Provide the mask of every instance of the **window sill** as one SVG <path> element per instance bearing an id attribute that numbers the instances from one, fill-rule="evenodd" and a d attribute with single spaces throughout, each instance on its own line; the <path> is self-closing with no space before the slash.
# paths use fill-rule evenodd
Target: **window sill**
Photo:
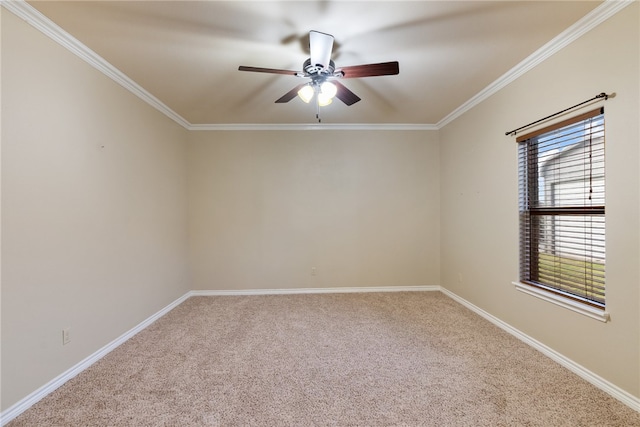
<path id="1" fill-rule="evenodd" d="M 610 319 L 609 313 L 604 310 L 593 307 L 548 291 L 537 287 L 518 282 L 512 282 L 518 290 L 570 310 L 603 322 L 608 322 Z"/>

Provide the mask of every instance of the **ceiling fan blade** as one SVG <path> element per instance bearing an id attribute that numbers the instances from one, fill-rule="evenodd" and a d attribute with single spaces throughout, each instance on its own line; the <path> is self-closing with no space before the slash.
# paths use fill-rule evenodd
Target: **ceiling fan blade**
<path id="1" fill-rule="evenodd" d="M 333 45 L 334 36 L 316 31 L 310 31 L 309 36 L 309 42 L 311 65 L 319 65 L 325 68 L 329 67 Z"/>
<path id="2" fill-rule="evenodd" d="M 342 67 L 336 71 L 342 72 L 343 76 L 342 78 L 352 78 L 367 77 L 389 75 L 395 75 L 399 74 L 399 64 L 396 60 L 391 62 L 389 62 Z"/>
<path id="3" fill-rule="evenodd" d="M 244 66 L 239 66 L 238 70 L 241 71 L 257 72 L 266 73 L 277 74 L 292 75 L 296 76 L 301 72 L 289 70 L 276 69 L 256 67 Z"/>
<path id="4" fill-rule="evenodd" d="M 358 96 L 346 87 L 337 81 L 333 80 L 332 83 L 337 87 L 337 91 L 336 96 L 339 99 L 348 106 L 349 106 L 361 100 Z"/>
<path id="5" fill-rule="evenodd" d="M 304 86 L 308 84 L 309 83 L 304 83 L 295 87 L 280 98 L 274 102 L 277 103 L 286 103 L 290 101 L 296 97 L 299 90 Z"/>

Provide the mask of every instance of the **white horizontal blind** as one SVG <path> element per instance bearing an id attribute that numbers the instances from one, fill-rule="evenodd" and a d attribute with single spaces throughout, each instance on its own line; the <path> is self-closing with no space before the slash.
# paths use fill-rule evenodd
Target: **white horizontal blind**
<path id="1" fill-rule="evenodd" d="M 520 263 L 521 281 L 566 295 L 603 308 L 605 301 L 605 162 L 604 119 L 603 110 L 595 110 L 536 133 L 518 138 L 519 145 L 520 227 Z"/>

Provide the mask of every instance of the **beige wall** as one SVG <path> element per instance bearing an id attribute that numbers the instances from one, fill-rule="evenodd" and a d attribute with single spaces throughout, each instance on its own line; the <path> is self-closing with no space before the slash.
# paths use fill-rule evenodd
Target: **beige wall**
<path id="1" fill-rule="evenodd" d="M 192 132 L 189 136 L 189 179 L 190 255 L 193 289 L 303 288 L 432 285 L 439 285 L 439 152 L 436 132 L 420 131 L 278 131 Z M 317 275 L 311 275 L 312 266 L 317 269 Z"/>
<path id="2" fill-rule="evenodd" d="M 2 14 L 2 411 L 188 291 L 189 290 L 432 285 L 440 284 L 631 393 L 640 397 L 640 275 L 639 166 L 638 5 L 634 4 L 438 132 L 416 131 L 285 131 L 187 132 L 8 12 Z M 517 170 L 515 142 L 503 132 L 601 92 L 615 91 L 619 96 L 607 102 L 607 307 L 613 319 L 606 325 L 518 292 L 511 283 L 518 275 Z M 61 346 L 61 329 L 71 327 L 71 344 Z"/>
<path id="3" fill-rule="evenodd" d="M 93 68 L 10 13 L 3 12 L 2 20 L 2 410 L 10 406 L 184 294 L 188 291 L 186 212 L 186 131 Z M 62 328 L 70 328 L 72 342 L 62 346 Z"/>
<path id="4" fill-rule="evenodd" d="M 639 188 L 639 57 L 639 3 L 635 3 L 558 53 L 440 131 L 442 215 L 441 230 L 442 286 L 448 289 L 636 396 L 640 396 L 640 301 L 638 268 L 640 235 L 638 202 Z M 511 282 L 518 279 L 518 228 L 517 145 L 514 138 L 504 136 L 504 132 L 594 96 L 602 91 L 618 93 L 615 98 L 605 102 L 607 181 L 607 309 L 611 315 L 611 322 L 604 324 L 517 291 Z"/>

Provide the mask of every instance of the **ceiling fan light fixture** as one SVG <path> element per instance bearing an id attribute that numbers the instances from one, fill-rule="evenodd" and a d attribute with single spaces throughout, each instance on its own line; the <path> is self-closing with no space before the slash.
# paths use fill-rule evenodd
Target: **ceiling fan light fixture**
<path id="1" fill-rule="evenodd" d="M 333 97 L 330 97 L 321 92 L 317 94 L 319 95 L 318 96 L 317 100 L 319 106 L 322 107 L 326 106 L 332 103 L 333 99 Z"/>
<path id="2" fill-rule="evenodd" d="M 315 91 L 314 91 L 313 87 L 309 84 L 308 84 L 304 86 L 297 92 L 297 93 L 300 98 L 306 103 L 309 103 L 313 97 Z"/>
<path id="3" fill-rule="evenodd" d="M 337 94 L 337 89 L 336 85 L 330 82 L 326 81 L 321 84 L 320 89 L 321 94 L 331 99 Z"/>
<path id="4" fill-rule="evenodd" d="M 336 68 L 335 64 L 331 57 L 334 41 L 333 35 L 310 30 L 309 37 L 309 49 L 310 57 L 303 62 L 302 71 L 246 66 L 239 66 L 237 70 L 254 72 L 287 75 L 310 79 L 310 82 L 301 84 L 296 86 L 274 102 L 278 104 L 289 102 L 297 96 L 305 103 L 310 103 L 317 94 L 314 104 L 318 107 L 316 117 L 320 123 L 319 108 L 331 104 L 335 96 L 348 107 L 361 100 L 356 94 L 340 83 L 336 79 L 397 75 L 399 71 L 398 61 L 365 64 Z"/>

